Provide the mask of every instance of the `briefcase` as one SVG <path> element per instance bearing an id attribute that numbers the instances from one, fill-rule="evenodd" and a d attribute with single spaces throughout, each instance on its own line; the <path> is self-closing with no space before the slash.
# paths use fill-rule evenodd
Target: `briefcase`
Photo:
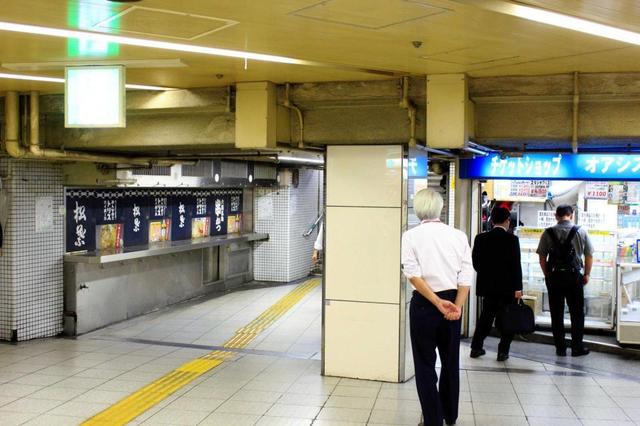
<path id="1" fill-rule="evenodd" d="M 497 314 L 496 319 L 496 326 L 502 333 L 513 334 L 529 334 L 535 332 L 535 316 L 533 311 L 529 306 L 525 305 L 521 298 L 517 303 L 505 305 Z"/>

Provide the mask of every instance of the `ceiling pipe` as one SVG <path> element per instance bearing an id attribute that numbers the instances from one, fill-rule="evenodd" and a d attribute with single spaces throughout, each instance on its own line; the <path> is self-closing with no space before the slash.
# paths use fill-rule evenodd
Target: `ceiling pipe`
<path id="1" fill-rule="evenodd" d="M 573 102 L 572 137 L 572 151 L 575 155 L 578 151 L 578 130 L 579 108 L 580 96 L 579 91 L 578 76 L 578 72 L 574 72 L 574 87 Z"/>
<path id="2" fill-rule="evenodd" d="M 417 144 L 416 133 L 416 107 L 413 102 L 409 98 L 409 77 L 406 76 L 402 78 L 402 97 L 399 106 L 407 111 L 410 122 L 410 131 L 409 146 L 414 148 Z"/>
<path id="3" fill-rule="evenodd" d="M 299 134 L 298 149 L 305 149 L 304 142 L 304 121 L 302 112 L 300 108 L 294 104 L 290 102 L 290 83 L 285 83 L 285 96 L 282 105 L 283 106 L 291 110 L 295 111 L 298 118 L 299 128 Z"/>
<path id="4" fill-rule="evenodd" d="M 9 156 L 16 159 L 33 160 L 41 160 L 119 164 L 137 165 L 151 167 L 155 165 L 168 166 L 184 162 L 169 160 L 156 159 L 149 157 L 132 157 L 97 154 L 75 151 L 69 151 L 41 148 L 39 140 L 39 94 L 35 91 L 30 92 L 30 137 L 28 149 L 20 143 L 19 134 L 19 101 L 18 92 L 10 91 L 5 94 L 5 122 L 6 127 L 5 150 Z"/>

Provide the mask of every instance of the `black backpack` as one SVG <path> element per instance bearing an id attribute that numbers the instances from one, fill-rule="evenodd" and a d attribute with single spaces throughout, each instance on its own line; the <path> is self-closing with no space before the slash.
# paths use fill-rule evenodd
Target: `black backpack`
<path id="1" fill-rule="evenodd" d="M 547 229 L 549 235 L 552 240 L 553 244 L 549 252 L 549 256 L 547 266 L 549 272 L 563 272 L 578 273 L 581 268 L 581 264 L 574 247 L 572 241 L 578 231 L 579 227 L 574 225 L 570 231 L 565 241 L 561 243 L 558 237 L 552 228 Z"/>

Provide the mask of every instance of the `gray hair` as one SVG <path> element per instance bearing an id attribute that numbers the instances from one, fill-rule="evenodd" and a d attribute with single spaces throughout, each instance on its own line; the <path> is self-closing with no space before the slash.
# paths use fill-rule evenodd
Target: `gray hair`
<path id="1" fill-rule="evenodd" d="M 420 220 L 432 220 L 439 219 L 444 205 L 442 196 L 437 192 L 431 189 L 422 189 L 414 195 L 414 211 Z"/>

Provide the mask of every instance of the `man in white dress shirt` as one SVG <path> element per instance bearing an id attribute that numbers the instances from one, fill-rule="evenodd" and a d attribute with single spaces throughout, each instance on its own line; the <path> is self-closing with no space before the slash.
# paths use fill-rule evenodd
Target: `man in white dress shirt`
<path id="1" fill-rule="evenodd" d="M 414 210 L 422 224 L 404 233 L 402 240 L 402 265 L 404 274 L 415 288 L 410 307 L 410 331 L 415 368 L 417 390 L 422 410 L 425 426 L 455 425 L 458 415 L 459 389 L 459 354 L 462 308 L 467 298 L 472 279 L 473 270 L 471 252 L 467 236 L 462 232 L 442 223 L 439 219 L 443 206 L 443 200 L 440 194 L 430 189 L 423 189 L 414 196 Z M 440 356 L 441 370 L 438 391 L 436 369 L 436 347 Z"/>

